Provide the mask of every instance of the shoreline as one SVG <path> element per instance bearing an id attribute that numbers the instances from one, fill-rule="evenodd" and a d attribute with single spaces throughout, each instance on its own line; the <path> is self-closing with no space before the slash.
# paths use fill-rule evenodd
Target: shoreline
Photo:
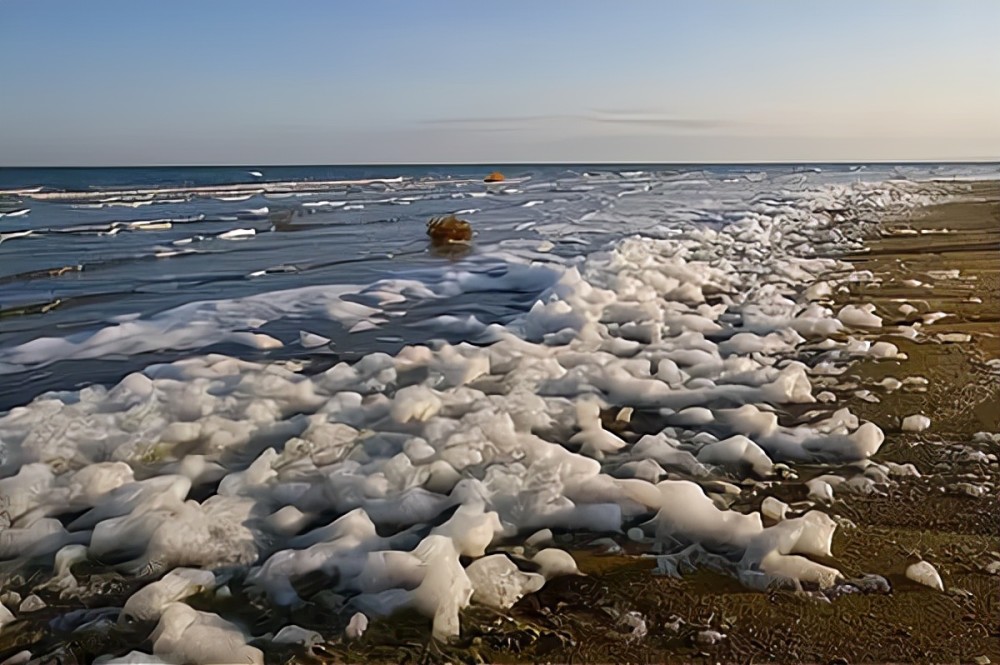
<path id="1" fill-rule="evenodd" d="M 857 359 L 846 373 L 858 386 L 840 390 L 831 410 L 847 406 L 862 419 L 882 426 L 887 439 L 872 460 L 916 465 L 920 478 L 894 478 L 884 493 L 837 492 L 835 504 L 825 509 L 841 523 L 834 536 L 832 563 L 849 575 L 882 574 L 893 588 L 890 594 L 847 595 L 830 601 L 789 591 L 760 592 L 748 589 L 730 576 L 701 568 L 677 578 L 652 575 L 656 564 L 624 541 L 625 556 L 601 556 L 586 548 L 566 546 L 588 578 L 559 578 L 517 605 L 506 619 L 470 607 L 463 619 L 463 647 L 418 644 L 422 617 L 402 616 L 373 624 L 370 643 L 331 646 L 332 662 L 396 662 L 404 656 L 436 662 L 619 662 L 690 663 L 971 662 L 982 656 L 1000 663 L 1000 529 L 1000 469 L 995 462 L 961 461 L 972 452 L 1000 455 L 1000 440 L 972 442 L 975 432 L 1000 432 L 1000 336 L 992 332 L 1000 297 L 1000 182 L 975 183 L 956 200 L 922 206 L 903 217 L 868 226 L 864 249 L 839 257 L 859 271 L 871 270 L 878 283 L 859 283 L 834 298 L 835 308 L 872 302 L 885 320 L 882 329 L 852 336 L 897 344 L 906 360 Z M 915 342 L 899 336 L 899 324 L 914 322 L 898 315 L 901 300 L 917 302 L 921 315 L 949 309 L 959 315 L 925 325 L 926 338 Z M 979 386 L 987 392 L 973 418 L 947 412 L 950 396 L 963 387 L 964 371 L 989 381 Z M 979 303 L 958 298 L 949 279 L 925 279 L 931 288 L 902 284 L 916 273 L 957 269 L 977 283 Z M 924 376 L 929 382 L 925 391 L 877 392 L 878 404 L 864 400 L 855 393 L 889 376 Z M 809 477 L 841 471 L 859 473 L 864 464 L 796 465 L 802 481 L 786 488 L 788 501 L 804 499 Z M 906 565 L 922 559 L 932 562 L 944 578 L 944 593 L 922 586 L 905 577 Z M 900 417 L 920 412 L 931 417 L 931 428 L 921 434 L 900 431 Z M 638 611 L 649 634 L 637 639 L 626 617 Z M 977 498 L 963 492 L 971 475 L 991 493 Z M 725 635 L 717 644 L 702 644 L 698 635 L 709 629 Z M 970 343 L 939 341 L 936 334 L 972 334 Z M 900 223 L 918 232 L 916 237 L 888 232 Z M 927 239 L 949 241 L 926 255 Z M 942 371 L 962 358 L 961 371 Z M 759 507 L 760 495 L 748 507 Z"/>
<path id="2" fill-rule="evenodd" d="M 405 653 L 416 659 L 509 662 L 529 660 L 607 662 L 635 661 L 684 662 L 705 658 L 725 662 L 758 659 L 817 663 L 836 657 L 854 661 L 970 660 L 983 654 L 993 658 L 997 634 L 989 624 L 997 578 L 983 572 L 1000 548 L 1000 511 L 989 505 L 998 486 L 996 462 L 954 459 L 952 443 L 969 444 L 974 433 L 1000 426 L 989 406 L 996 403 L 997 378 L 990 363 L 1000 355 L 987 313 L 998 303 L 997 265 L 988 248 L 996 236 L 998 195 L 995 184 L 969 186 L 980 202 L 959 201 L 923 207 L 897 222 L 861 225 L 875 233 L 865 241 L 867 251 L 837 258 L 873 275 L 871 280 L 853 282 L 847 293 L 836 293 L 831 306 L 872 303 L 884 321 L 881 330 L 849 333 L 867 342 L 886 341 L 898 346 L 907 359 L 856 360 L 843 377 L 813 380 L 813 391 L 828 389 L 838 401 L 805 407 L 830 412 L 845 406 L 884 429 L 887 438 L 874 460 L 915 464 L 922 476 L 877 484 L 864 463 L 794 465 L 801 478 L 770 485 L 740 478 L 735 506 L 742 511 L 756 510 L 769 487 L 793 504 L 806 497 L 808 481 L 820 474 L 845 473 L 852 477 L 826 511 L 840 521 L 829 562 L 849 575 L 884 574 L 894 590 L 889 594 L 849 595 L 832 600 L 784 590 L 752 591 L 731 577 L 703 569 L 678 578 L 652 576 L 653 561 L 626 542 L 619 542 L 629 556 L 601 556 L 583 547 L 597 536 L 562 538 L 558 546 L 570 550 L 587 577 L 555 578 L 538 593 L 525 598 L 505 617 L 477 607 L 463 612 L 461 645 L 427 644 L 427 619 L 409 612 L 374 621 L 363 641 L 329 644 L 316 662 L 398 662 Z M 952 309 L 960 315 L 923 325 L 933 341 L 912 341 L 894 334 L 912 319 L 899 318 L 897 297 L 914 303 L 913 319 Z M 931 560 L 945 577 L 945 594 L 918 586 L 901 573 L 916 556 Z M 949 411 L 949 398 L 968 385 L 986 391 L 971 419 L 962 409 Z M 932 427 L 921 435 L 899 432 L 899 416 L 919 413 L 930 416 Z M 928 387 L 882 391 L 875 382 L 924 375 Z M 1000 441 L 975 442 L 984 455 L 1000 452 Z M 967 486 L 993 489 L 980 498 L 962 495 Z M 926 254 L 927 239 L 947 239 L 934 254 Z M 199 609 L 216 608 L 209 599 L 195 597 L 190 603 Z M 940 335 L 973 335 L 968 343 L 936 338 Z M 712 631 L 725 636 L 707 644 L 703 632 Z M 914 234 L 891 232 L 898 224 L 908 225 Z M 930 287 L 902 283 L 923 276 Z M 12 647 L 0 634 L 0 654 Z M 855 477 L 874 481 L 853 489 Z M 634 611 L 646 630 L 639 636 Z"/>

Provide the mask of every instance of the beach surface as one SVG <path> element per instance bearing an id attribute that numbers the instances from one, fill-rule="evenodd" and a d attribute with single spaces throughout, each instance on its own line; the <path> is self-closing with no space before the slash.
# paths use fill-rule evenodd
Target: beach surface
<path id="1" fill-rule="evenodd" d="M 914 464 L 921 477 L 901 479 L 882 493 L 838 492 L 830 512 L 853 526 L 837 529 L 832 556 L 849 574 L 875 573 L 886 577 L 892 592 L 839 597 L 832 601 L 789 591 L 754 592 L 725 575 L 691 570 L 679 578 L 650 575 L 655 566 L 642 556 L 595 555 L 593 548 L 571 550 L 588 578 L 565 578 L 519 603 L 509 619 L 475 613 L 468 640 L 458 649 L 427 648 L 419 641 L 419 618 L 376 625 L 369 643 L 334 652 L 333 662 L 391 661 L 398 656 L 458 662 L 508 662 L 937 663 L 1000 662 L 1000 438 L 975 437 L 978 432 L 1000 432 L 1000 183 L 980 183 L 956 201 L 924 207 L 874 229 L 862 250 L 847 258 L 859 270 L 870 270 L 874 278 L 836 296 L 838 304 L 874 303 L 886 326 L 865 339 L 892 342 L 908 357 L 904 360 L 862 360 L 848 371 L 850 383 L 837 386 L 838 402 L 883 428 L 887 439 L 874 459 Z M 802 483 L 784 483 L 781 497 L 790 502 L 807 498 L 806 480 L 821 473 L 857 474 L 857 469 L 846 464 L 842 469 L 800 469 Z M 933 563 L 946 588 L 941 592 L 906 578 L 906 567 L 920 559 Z M 915 341 L 900 336 L 898 330 L 935 311 L 949 314 L 924 328 L 925 338 Z M 912 390 L 886 391 L 874 385 L 888 377 L 927 379 Z M 759 508 L 763 492 L 752 483 L 743 486 L 735 507 Z M 926 414 L 932 426 L 921 433 L 901 431 L 901 419 L 910 414 Z M 855 393 L 868 388 L 880 401 L 870 403 Z M 918 310 L 905 316 L 898 310 L 906 302 Z"/>
<path id="2" fill-rule="evenodd" d="M 0 660 L 28 651 L 33 662 L 145 662 L 202 660 L 225 639 L 253 662 L 1000 662 L 1000 184 L 993 180 L 861 179 L 845 168 L 811 184 L 803 172 L 571 174 L 479 193 L 465 176 L 448 185 L 416 179 L 391 194 L 346 188 L 344 202 L 317 191 L 289 210 L 203 216 L 204 192 L 198 188 L 168 224 L 131 221 L 30 229 L 53 256 L 23 254 L 10 280 L 24 299 L 51 298 L 51 309 L 7 308 L 0 357 L 9 411 L 0 411 L 0 559 Z M 353 238 L 361 211 L 412 203 L 439 209 L 452 198 L 470 198 L 487 213 L 468 212 L 479 246 L 469 254 L 442 257 L 427 249 L 420 225 L 373 217 L 371 236 L 352 239 L 356 269 L 321 261 L 261 274 L 250 261 L 276 262 L 296 237 Z M 211 247 L 176 259 L 228 263 L 231 274 L 169 274 L 130 290 L 121 310 L 146 303 L 150 310 L 96 320 L 101 254 L 120 230 L 135 244 L 161 232 Z M 64 236 L 95 253 L 63 302 L 52 286 L 67 284 L 67 273 L 37 275 L 36 262 L 65 263 Z M 220 235 L 188 237 L 189 229 L 249 221 L 257 225 L 241 251 Z M 191 279 L 231 297 L 182 304 L 181 286 Z M 390 242 L 398 224 L 408 256 L 370 255 L 372 242 Z M 38 337 L 49 321 L 75 334 Z M 53 207 L 52 219 L 70 224 L 70 211 Z M 211 637 L 183 640 L 188 625 Z M 379 281 L 350 285 L 366 269 Z M 367 177 L 364 187 L 398 181 Z M 161 260 L 144 249 L 140 265 Z"/>

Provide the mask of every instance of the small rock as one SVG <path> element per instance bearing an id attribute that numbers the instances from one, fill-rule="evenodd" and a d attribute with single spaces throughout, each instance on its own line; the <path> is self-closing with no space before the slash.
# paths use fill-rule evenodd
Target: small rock
<path id="1" fill-rule="evenodd" d="M 811 480 L 807 481 L 806 485 L 808 489 L 808 496 L 810 499 L 824 503 L 831 503 L 835 500 L 832 486 L 824 480 L 816 478 Z"/>
<path id="2" fill-rule="evenodd" d="M 1 603 L 9 607 L 16 607 L 20 605 L 22 597 L 17 591 L 8 591 L 0 595 L 0 603 Z"/>
<path id="3" fill-rule="evenodd" d="M 931 422 L 929 418 L 923 415 L 916 414 L 905 417 L 902 422 L 902 430 L 909 432 L 920 432 L 925 430 L 930 427 Z"/>
<path id="4" fill-rule="evenodd" d="M 887 594 L 891 593 L 891 585 L 885 577 L 875 574 L 864 574 L 859 579 L 850 580 L 852 584 L 864 593 L 878 593 Z"/>
<path id="5" fill-rule="evenodd" d="M 1000 575 L 1000 561 L 994 561 L 985 566 L 985 573 L 992 575 Z"/>
<path id="6" fill-rule="evenodd" d="M 973 658 L 973 662 L 977 665 L 990 665 L 991 662 L 990 658 L 984 655 L 980 655 Z"/>
<path id="7" fill-rule="evenodd" d="M 878 384 L 888 391 L 893 391 L 899 389 L 903 385 L 901 381 L 893 377 L 884 377 Z"/>
<path id="8" fill-rule="evenodd" d="M 0 630 L 6 624 L 14 620 L 14 615 L 0 602 Z"/>
<path id="9" fill-rule="evenodd" d="M 345 635 L 350 639 L 357 639 L 361 637 L 367 628 L 369 623 L 369 619 L 365 614 L 358 612 L 352 616 L 348 625 L 345 630 Z"/>
<path id="10" fill-rule="evenodd" d="M 41 598 L 34 594 L 31 594 L 22 601 L 19 608 L 19 612 L 24 613 L 37 611 L 43 609 L 48 606 Z"/>
<path id="11" fill-rule="evenodd" d="M 773 497 L 766 497 L 761 504 L 760 512 L 764 516 L 775 521 L 779 521 L 784 520 L 789 509 L 787 504 Z"/>
<path id="12" fill-rule="evenodd" d="M 907 578 L 913 581 L 944 592 L 944 586 L 939 574 L 932 564 L 926 561 L 920 561 L 907 567 L 905 574 Z"/>

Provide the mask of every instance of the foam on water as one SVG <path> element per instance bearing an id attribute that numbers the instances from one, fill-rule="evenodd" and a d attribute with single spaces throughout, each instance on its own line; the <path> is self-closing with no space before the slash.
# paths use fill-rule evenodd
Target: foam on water
<path id="1" fill-rule="evenodd" d="M 823 303 L 829 289 L 852 279 L 850 266 L 822 255 L 858 245 L 860 219 L 927 201 L 930 194 L 908 183 L 828 187 L 758 199 L 740 212 L 725 205 L 687 213 L 666 232 L 642 195 L 626 198 L 616 214 L 636 232 L 578 261 L 537 263 L 515 251 L 362 286 L 315 286 L 240 298 L 192 303 L 151 317 L 122 319 L 94 333 L 42 338 L 0 350 L 0 371 L 10 372 L 69 358 L 96 358 L 229 341 L 265 349 L 283 342 L 256 331 L 262 324 L 308 313 L 353 329 L 383 325 L 389 303 L 499 291 L 540 293 L 531 309 L 504 325 L 454 318 L 435 321 L 431 330 L 466 325 L 480 344 L 431 341 L 307 374 L 294 365 L 253 362 L 219 354 L 197 355 L 130 374 L 116 385 L 45 394 L 0 416 L 0 496 L 8 498 L 0 547 L 7 578 L 16 578 L 27 563 L 51 562 L 63 593 L 88 597 L 95 592 L 73 579 L 70 564 L 82 556 L 132 575 L 162 576 L 130 597 L 122 615 L 154 624 L 152 654 L 170 662 L 216 662 L 215 644 L 246 645 L 251 635 L 219 615 L 194 610 L 180 600 L 225 582 L 249 589 L 260 605 L 297 606 L 306 602 L 295 583 L 322 573 L 346 600 L 345 615 L 384 616 L 408 606 L 428 617 L 436 638 L 458 635 L 461 610 L 473 602 L 504 610 L 557 575 L 578 573 L 572 555 L 545 545 L 544 530 L 622 534 L 647 545 L 661 572 L 674 574 L 682 564 L 711 566 L 761 590 L 775 584 L 828 588 L 844 578 L 829 562 L 835 521 L 821 510 L 793 511 L 772 501 L 749 515 L 728 508 L 717 477 L 780 479 L 778 462 L 865 462 L 881 447 L 883 432 L 844 409 L 807 423 L 780 425 L 775 410 L 786 404 L 811 404 L 815 377 L 835 375 L 860 352 L 891 358 L 893 349 L 855 348 L 841 329 L 882 325 L 869 307 L 833 311 Z M 604 407 L 613 407 L 624 421 L 640 412 L 659 419 L 656 433 L 620 437 L 600 424 Z M 829 478 L 809 481 L 810 496 L 820 507 L 835 497 Z M 803 360 L 810 343 L 825 343 L 826 367 L 815 373 Z M 317 330 L 300 334 L 301 346 L 322 347 L 328 340 Z M 263 662 L 256 647 L 236 646 L 246 662 Z M 524 546 L 523 559 L 495 550 L 499 544 Z M 576 231 L 607 222 L 596 217 L 571 225 Z M 554 239 L 566 233 L 558 221 L 546 229 Z M 65 525 L 56 517 L 80 515 Z"/>
<path id="2" fill-rule="evenodd" d="M 266 323 L 297 316 L 305 316 L 339 323 L 346 329 L 361 330 L 357 326 L 377 327 L 384 322 L 382 307 L 412 299 L 442 298 L 477 292 L 504 291 L 530 291 L 552 281 L 555 274 L 553 266 L 497 263 L 514 255 L 499 253 L 444 272 L 427 275 L 427 282 L 411 279 L 382 280 L 367 286 L 351 285 L 327 285 L 272 292 L 238 299 L 195 302 L 146 318 L 127 317 L 99 330 L 63 337 L 40 337 L 20 345 L 0 350 L 0 374 L 21 371 L 28 367 L 45 365 L 62 360 L 134 355 L 162 349 L 191 349 L 226 342 L 262 349 L 281 347 L 281 341 L 253 330 Z M 227 238 L 237 239 L 251 236 L 238 228 Z M 164 254 L 177 255 L 190 250 L 163 250 Z M 414 276 L 419 277 L 427 274 L 415 271 Z"/>

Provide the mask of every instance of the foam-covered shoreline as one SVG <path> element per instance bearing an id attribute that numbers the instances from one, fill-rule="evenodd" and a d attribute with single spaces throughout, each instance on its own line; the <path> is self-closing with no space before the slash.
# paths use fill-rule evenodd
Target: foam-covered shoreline
<path id="1" fill-rule="evenodd" d="M 117 564 L 126 575 L 161 574 L 178 567 L 216 570 L 211 579 L 192 571 L 173 573 L 132 603 L 132 619 L 155 624 L 154 654 L 177 659 L 185 636 L 243 630 L 174 602 L 203 587 L 249 586 L 265 605 L 284 607 L 304 602 L 292 583 L 313 573 L 326 573 L 351 610 L 375 617 L 409 605 L 431 617 L 437 637 L 458 634 L 460 609 L 471 601 L 505 607 L 559 573 L 573 572 L 572 558 L 546 545 L 545 529 L 623 533 L 660 553 L 659 566 L 667 573 L 684 561 L 726 569 L 753 588 L 786 582 L 824 590 L 848 583 L 837 569 L 808 558 L 829 556 L 835 521 L 811 505 L 747 515 L 727 509 L 724 479 L 782 478 L 777 462 L 867 460 L 883 441 L 879 429 L 844 412 L 824 412 L 788 426 L 778 425 L 782 405 L 814 403 L 813 378 L 841 372 L 854 354 L 894 355 L 891 345 L 874 348 L 850 339 L 850 330 L 882 324 L 864 307 L 831 312 L 825 303 L 841 282 L 866 278 L 824 254 L 859 246 L 862 224 L 947 194 L 945 187 L 892 183 L 825 188 L 779 201 L 759 202 L 740 219 L 722 228 L 691 227 L 665 238 L 632 237 L 564 272 L 529 312 L 506 326 L 483 327 L 484 346 L 437 344 L 407 347 L 394 358 L 380 353 L 309 378 L 286 366 L 257 364 L 217 355 L 190 358 L 128 376 L 118 386 L 47 395 L 0 418 L 0 437 L 8 456 L 1 494 L 11 497 L 2 555 L 23 564 L 54 559 L 58 571 L 49 588 L 85 596 L 68 567 L 82 558 Z M 664 422 L 660 432 L 628 441 L 600 426 L 601 408 L 654 414 Z M 495 549 L 499 544 L 526 546 L 527 565 Z M 210 499 L 184 501 L 193 488 L 212 489 Z M 54 517 L 83 513 L 66 526 Z M 182 658 L 195 662 L 205 655 L 189 651 Z M 888 474 L 906 471 L 869 463 Z"/>

